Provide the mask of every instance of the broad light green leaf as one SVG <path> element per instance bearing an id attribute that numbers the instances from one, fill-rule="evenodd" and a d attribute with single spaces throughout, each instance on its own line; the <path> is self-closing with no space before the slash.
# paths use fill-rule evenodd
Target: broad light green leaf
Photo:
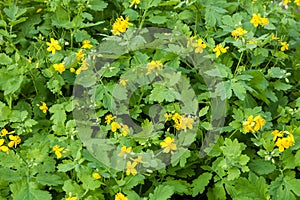
<path id="1" fill-rule="evenodd" d="M 193 182 L 191 186 L 192 186 L 192 196 L 194 197 L 198 195 L 198 194 L 202 194 L 204 192 L 205 188 L 208 184 L 211 178 L 212 178 L 212 174 L 207 172 L 206 172 L 202 174 L 197 178 L 198 179 L 193 180 Z"/>
<path id="2" fill-rule="evenodd" d="M 160 185 L 158 186 L 154 189 L 153 194 L 152 192 L 149 196 L 149 200 L 166 200 L 170 198 L 174 193 L 174 191 L 173 187 L 166 185 Z"/>
<path id="3" fill-rule="evenodd" d="M 240 100 L 244 100 L 246 95 L 246 90 L 244 86 L 241 82 L 232 82 L 232 85 L 231 86 L 234 93 Z"/>
<path id="4" fill-rule="evenodd" d="M 44 185 L 52 186 L 56 186 L 62 184 L 63 184 L 63 180 L 62 179 L 59 175 L 47 173 L 41 173 L 36 176 L 36 181 Z"/>
<path id="5" fill-rule="evenodd" d="M 98 11 L 102 11 L 107 7 L 108 3 L 107 3 L 102 0 L 90 0 L 89 3 L 89 7 L 93 10 Z"/>
<path id="6" fill-rule="evenodd" d="M 10 57 L 3 53 L 0 53 L 0 64 L 3 65 L 7 65 L 11 63 L 12 63 L 12 59 Z"/>
<path id="7" fill-rule="evenodd" d="M 261 159 L 254 159 L 256 160 L 252 160 L 249 164 L 249 167 L 251 171 L 253 171 L 258 174 L 260 175 L 264 175 L 267 174 L 272 173 L 275 169 L 276 168 L 274 164 L 271 163 L 271 161 L 269 161 Z"/>
<path id="8" fill-rule="evenodd" d="M 42 190 L 38 189 L 35 183 L 31 182 L 27 183 L 26 181 L 21 181 L 23 182 L 18 182 L 11 185 L 10 187 L 12 191 L 13 194 L 12 195 L 14 200 L 42 200 L 40 199 L 47 200 L 51 200 L 52 198 L 51 194 L 47 191 Z"/>
<path id="9" fill-rule="evenodd" d="M 167 21 L 167 17 L 165 16 L 153 16 L 149 18 L 149 21 L 155 24 L 163 24 Z"/>

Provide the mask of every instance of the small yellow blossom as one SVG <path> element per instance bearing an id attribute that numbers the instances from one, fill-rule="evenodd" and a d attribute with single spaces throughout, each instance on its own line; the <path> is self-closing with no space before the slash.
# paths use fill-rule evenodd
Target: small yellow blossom
<path id="1" fill-rule="evenodd" d="M 132 149 L 132 147 L 128 147 L 128 149 L 126 146 L 122 146 L 121 149 L 120 153 L 117 155 L 120 157 L 122 157 L 126 158 L 126 155 L 130 153 Z"/>
<path id="2" fill-rule="evenodd" d="M 36 13 L 40 13 L 43 9 L 42 8 L 38 8 L 36 11 Z"/>
<path id="3" fill-rule="evenodd" d="M 83 58 L 84 58 L 85 54 L 81 51 L 83 50 L 81 50 L 77 52 L 76 55 L 77 59 L 79 59 L 79 60 Z"/>
<path id="4" fill-rule="evenodd" d="M 4 127 L 1 131 L 2 135 L 1 133 L 1 137 L 3 137 L 9 134 L 11 134 L 15 132 L 16 131 L 10 131 L 12 132 L 7 131 Z"/>
<path id="5" fill-rule="evenodd" d="M 121 128 L 120 124 L 117 122 L 112 122 L 111 125 L 111 130 L 112 132 L 116 132 L 117 130 Z"/>
<path id="6" fill-rule="evenodd" d="M 147 64 L 147 74 L 151 74 L 153 70 L 157 69 L 160 70 L 163 65 L 161 62 L 162 61 L 151 61 L 151 62 Z"/>
<path id="7" fill-rule="evenodd" d="M 79 75 L 81 73 L 82 69 L 80 68 L 78 68 L 75 72 L 76 75 Z"/>
<path id="8" fill-rule="evenodd" d="M 264 27 L 265 26 L 269 24 L 269 22 L 268 18 L 261 18 L 260 25 Z"/>
<path id="9" fill-rule="evenodd" d="M 125 20 L 122 16 L 118 18 L 117 18 L 113 25 L 112 26 L 112 34 L 115 35 L 119 35 L 127 30 L 128 26 L 130 25 L 129 21 L 129 17 L 126 17 Z"/>
<path id="10" fill-rule="evenodd" d="M 60 73 L 60 74 L 65 71 L 65 68 L 64 63 L 59 63 L 61 64 L 55 64 L 53 65 L 54 69 Z"/>
<path id="11" fill-rule="evenodd" d="M 140 0 L 132 0 L 130 7 L 131 7 L 135 4 L 140 4 Z"/>
<path id="12" fill-rule="evenodd" d="M 175 145 L 174 142 L 174 138 L 168 137 L 166 137 L 163 142 L 160 142 L 161 147 L 165 149 L 164 150 L 163 152 L 165 153 L 169 153 L 171 151 L 172 154 L 172 151 L 177 149 L 176 143 Z"/>
<path id="13" fill-rule="evenodd" d="M 279 137 L 279 138 L 283 136 L 283 132 L 281 131 L 275 130 L 273 131 L 272 132 L 273 137 L 274 135 L 273 140 L 274 141 L 276 141 L 277 138 Z"/>
<path id="14" fill-rule="evenodd" d="M 134 159 L 132 157 L 131 159 L 132 161 L 137 163 L 146 164 L 147 162 L 142 161 L 142 156 L 138 156 L 138 157 Z"/>
<path id="15" fill-rule="evenodd" d="M 101 175 L 97 172 L 96 172 L 92 174 L 93 178 L 98 179 L 102 178 L 101 177 Z"/>
<path id="16" fill-rule="evenodd" d="M 128 198 L 123 195 L 123 194 L 119 192 L 119 194 L 118 192 L 115 196 L 115 200 L 128 200 Z"/>
<path id="17" fill-rule="evenodd" d="M 122 86 L 126 86 L 126 85 L 128 81 L 128 79 L 120 79 L 119 82 Z"/>
<path id="18" fill-rule="evenodd" d="M 44 113 L 46 113 L 48 109 L 48 108 L 45 102 L 41 102 L 42 104 L 40 107 L 39 105 L 39 109 Z"/>
<path id="19" fill-rule="evenodd" d="M 298 6 L 300 6 L 300 0 L 295 0 L 294 3 Z"/>
<path id="20" fill-rule="evenodd" d="M 252 116 L 254 115 L 250 115 L 247 120 L 243 122 L 244 132 L 246 133 L 251 132 L 255 132 L 260 130 L 265 124 L 265 120 L 259 115 L 255 117 Z"/>
<path id="21" fill-rule="evenodd" d="M 250 22 L 251 23 L 256 27 L 260 24 L 261 20 L 261 15 L 259 14 L 254 14 L 253 13 L 252 18 Z"/>
<path id="22" fill-rule="evenodd" d="M 231 35 L 236 39 L 241 36 L 247 33 L 247 31 L 240 27 L 236 29 L 231 32 Z"/>
<path id="23" fill-rule="evenodd" d="M 17 136 L 11 135 L 9 137 L 10 141 L 11 140 L 8 144 L 9 147 L 14 147 L 15 149 L 17 145 L 21 143 L 21 138 L 20 137 L 16 135 Z"/>
<path id="24" fill-rule="evenodd" d="M 71 67 L 73 68 L 70 68 L 70 72 L 74 73 L 76 71 L 75 68 Z"/>
<path id="25" fill-rule="evenodd" d="M 281 46 L 282 45 L 280 50 L 283 51 L 288 50 L 289 44 L 286 42 L 281 42 Z"/>
<path id="26" fill-rule="evenodd" d="M 61 152 L 65 149 L 62 147 L 58 147 L 60 146 L 56 145 L 52 148 L 56 155 L 58 159 L 62 157 L 62 156 Z"/>
<path id="27" fill-rule="evenodd" d="M 292 1 L 290 0 L 284 0 L 283 4 L 286 5 Z"/>
<path id="28" fill-rule="evenodd" d="M 279 40 L 277 41 L 281 40 L 273 34 L 272 35 L 271 40 Z"/>
<path id="29" fill-rule="evenodd" d="M 166 119 L 165 121 L 167 121 L 171 119 L 172 118 L 172 114 L 170 113 L 165 113 L 164 116 Z"/>
<path id="30" fill-rule="evenodd" d="M 5 140 L 4 139 L 0 139 L 0 151 L 7 152 L 9 151 L 9 148 L 7 146 L 3 145 Z"/>
<path id="31" fill-rule="evenodd" d="M 204 50 L 207 46 L 207 45 L 203 43 L 202 39 L 198 39 L 196 43 L 192 43 L 192 46 L 197 48 L 195 48 L 195 53 L 202 53 L 203 52 L 203 48 Z"/>
<path id="32" fill-rule="evenodd" d="M 135 168 L 137 164 L 136 162 L 131 163 L 129 160 L 126 165 L 126 174 L 128 177 L 131 173 L 134 177 L 137 173 L 137 170 Z"/>
<path id="33" fill-rule="evenodd" d="M 122 136 L 127 136 L 129 132 L 129 127 L 126 125 L 122 125 L 121 130 L 122 128 L 122 133 L 121 131 Z"/>
<path id="34" fill-rule="evenodd" d="M 81 48 L 85 49 L 89 49 L 93 47 L 90 43 L 90 41 L 89 40 L 85 40 L 81 43 L 83 44 Z"/>
<path id="35" fill-rule="evenodd" d="M 218 57 L 222 54 L 220 53 L 226 53 L 228 48 L 230 47 L 225 47 L 225 48 L 221 45 L 223 44 L 219 44 L 217 45 L 216 46 L 213 50 L 213 52 L 217 53 L 216 54 L 216 57 Z"/>
<path id="36" fill-rule="evenodd" d="M 110 124 L 116 117 L 111 114 L 109 114 L 105 116 L 105 122 L 106 124 Z"/>
<path id="37" fill-rule="evenodd" d="M 292 134 L 287 131 L 283 131 L 283 133 L 282 137 L 278 137 L 275 143 L 275 146 L 277 146 L 279 151 L 281 152 L 290 147 L 294 145 L 295 142 L 293 134 Z"/>
<path id="38" fill-rule="evenodd" d="M 48 42 L 45 43 L 49 46 L 47 49 L 47 51 L 52 52 L 52 54 L 55 54 L 56 50 L 60 50 L 62 49 L 57 40 L 56 40 L 52 38 L 50 38 L 50 43 Z"/>
<path id="39" fill-rule="evenodd" d="M 77 200 L 77 198 L 75 197 L 71 197 L 71 196 L 65 199 L 66 200 Z"/>

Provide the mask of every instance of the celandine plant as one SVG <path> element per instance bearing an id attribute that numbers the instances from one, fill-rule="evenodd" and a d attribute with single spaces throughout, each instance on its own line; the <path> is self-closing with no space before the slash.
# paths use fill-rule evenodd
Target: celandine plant
<path id="1" fill-rule="evenodd" d="M 0 6 L 0 199 L 44 200 L 57 199 L 75 200 L 84 199 L 90 200 L 109 199 L 122 200 L 213 199 L 298 199 L 300 195 L 299 183 L 300 149 L 299 127 L 300 111 L 299 82 L 300 70 L 300 0 L 260 1 L 199 0 L 195 1 L 131 0 L 126 1 L 92 0 L 27 0 L 19 1 L 3 0 Z"/>

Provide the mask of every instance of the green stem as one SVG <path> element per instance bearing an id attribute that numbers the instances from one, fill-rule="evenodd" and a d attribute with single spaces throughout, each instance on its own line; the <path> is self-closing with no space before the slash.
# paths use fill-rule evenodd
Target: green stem
<path id="1" fill-rule="evenodd" d="M 239 67 L 244 54 L 244 51 L 243 51 L 240 56 L 238 63 L 235 69 L 234 75 L 236 75 L 237 72 Z"/>

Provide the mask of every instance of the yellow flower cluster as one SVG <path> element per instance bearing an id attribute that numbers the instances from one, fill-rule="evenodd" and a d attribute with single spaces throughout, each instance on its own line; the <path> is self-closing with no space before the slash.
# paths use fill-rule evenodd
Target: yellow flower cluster
<path id="1" fill-rule="evenodd" d="M 155 69 L 160 70 L 163 65 L 161 62 L 162 61 L 151 61 L 151 62 L 147 64 L 147 74 L 151 74 Z"/>
<path id="2" fill-rule="evenodd" d="M 85 54 L 83 53 L 83 49 L 89 49 L 93 47 L 93 45 L 91 45 L 89 40 L 84 40 L 82 43 L 81 49 L 76 53 L 77 61 L 78 59 L 78 64 L 82 65 L 77 69 L 73 68 L 70 68 L 70 70 L 71 72 L 76 74 L 77 75 L 81 73 L 83 71 L 88 70 L 88 66 L 87 61 L 85 57 Z"/>
<path id="3" fill-rule="evenodd" d="M 113 25 L 112 26 L 112 34 L 115 35 L 119 35 L 127 30 L 128 26 L 130 25 L 129 21 L 129 17 L 126 17 L 125 20 L 122 16 L 118 18 L 117 18 Z"/>
<path id="4" fill-rule="evenodd" d="M 53 65 L 54 69 L 60 73 L 60 74 L 65 71 L 65 68 L 64 63 L 58 63 L 60 64 L 55 64 Z"/>
<path id="5" fill-rule="evenodd" d="M 171 155 L 175 149 L 176 151 L 177 149 L 177 147 L 175 143 L 174 142 L 174 138 L 168 137 L 166 137 L 163 142 L 160 142 L 160 146 L 165 149 L 163 151 L 164 153 L 168 153 L 171 152 Z"/>
<path id="6" fill-rule="evenodd" d="M 252 132 L 256 132 L 260 130 L 265 124 L 265 120 L 259 115 L 255 117 L 252 116 L 254 115 L 250 115 L 247 120 L 243 122 L 244 131 L 245 133 Z"/>
<path id="7" fill-rule="evenodd" d="M 300 0 L 295 0 L 294 3 L 298 6 L 300 6 Z"/>
<path id="8" fill-rule="evenodd" d="M 0 151 L 7 152 L 9 151 L 9 147 L 12 148 L 12 147 L 16 148 L 18 144 L 22 143 L 21 142 L 21 138 L 17 135 L 11 135 L 15 132 L 14 131 L 8 132 L 10 131 L 7 131 L 4 127 L 1 131 L 0 147 Z M 10 140 L 7 145 L 8 146 L 4 145 L 6 138 L 5 140 L 6 136 L 9 135 L 8 138 Z M 3 138 L 4 136 L 5 138 Z"/>
<path id="9" fill-rule="evenodd" d="M 254 14 L 253 13 L 252 18 L 250 22 L 251 23 L 256 27 L 259 25 L 263 26 L 262 27 L 269 24 L 269 22 L 268 18 L 261 17 L 261 15 L 259 14 Z"/>
<path id="10" fill-rule="evenodd" d="M 281 131 L 275 130 L 272 132 L 273 138 L 274 143 L 275 141 L 275 146 L 277 146 L 279 151 L 282 152 L 286 149 L 294 145 L 295 142 L 293 134 L 288 131 Z"/>
<path id="11" fill-rule="evenodd" d="M 193 124 L 194 120 L 192 117 L 181 115 L 177 112 L 173 114 L 171 113 L 165 113 L 165 115 L 166 121 L 171 120 L 173 120 L 174 123 L 174 127 L 178 130 L 182 130 L 186 131 L 187 129 L 191 129 L 193 128 Z"/>
<path id="12" fill-rule="evenodd" d="M 271 40 L 275 40 L 279 42 L 281 46 L 280 50 L 283 51 L 288 50 L 289 46 L 290 45 L 286 42 L 282 42 L 281 39 L 275 36 L 274 35 L 273 33 L 271 39 Z"/>
<path id="13" fill-rule="evenodd" d="M 53 146 L 52 150 L 53 150 L 58 159 L 62 157 L 62 156 L 61 152 L 65 149 L 62 147 L 58 147 L 60 146 L 57 145 Z"/>
<path id="14" fill-rule="evenodd" d="M 247 31 L 240 27 L 236 29 L 231 32 L 231 35 L 236 39 L 241 36 L 246 34 L 247 32 Z"/>
<path id="15" fill-rule="evenodd" d="M 105 116 L 105 122 L 107 125 L 111 125 L 111 131 L 113 132 L 117 132 L 119 129 L 121 132 L 122 136 L 127 136 L 130 131 L 129 127 L 126 125 L 115 121 L 113 121 L 117 118 L 111 114 L 109 114 Z"/>
<path id="16" fill-rule="evenodd" d="M 128 200 L 127 196 L 126 198 L 125 195 L 119 192 L 119 194 L 118 192 L 115 196 L 115 200 Z"/>
<path id="17" fill-rule="evenodd" d="M 132 7 L 135 3 L 136 5 L 140 4 L 140 0 L 132 0 L 130 7 Z"/>

